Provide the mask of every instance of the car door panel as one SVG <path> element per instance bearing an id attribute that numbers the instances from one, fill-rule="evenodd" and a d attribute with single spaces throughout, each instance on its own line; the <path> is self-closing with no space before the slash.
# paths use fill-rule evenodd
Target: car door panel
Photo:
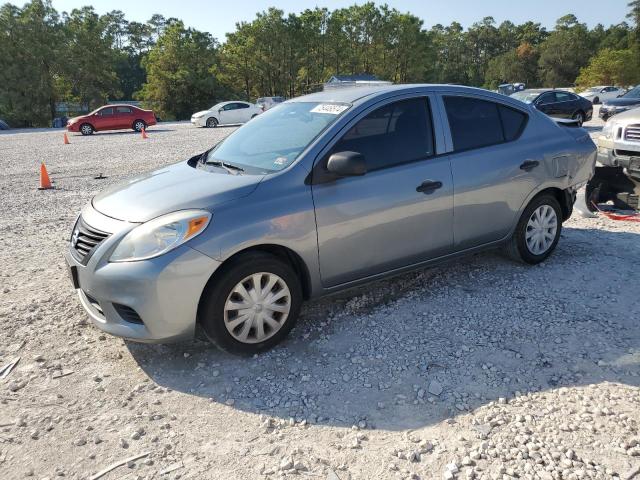
<path id="1" fill-rule="evenodd" d="M 400 154 L 392 146 L 406 142 L 390 135 L 378 142 L 372 132 L 393 122 L 389 119 L 374 119 L 370 124 L 356 123 L 337 144 L 345 151 L 358 151 L 366 157 L 376 157 L 376 162 L 367 162 L 368 171 L 364 176 L 340 178 L 322 183 L 313 183 L 312 187 L 316 216 L 320 270 L 323 287 L 330 288 L 451 253 L 453 242 L 453 187 L 449 157 L 445 155 L 438 157 L 432 155 L 406 163 L 395 164 Z M 421 185 L 426 182 L 439 182 L 439 188 L 422 190 Z M 361 136 L 358 140 L 346 140 L 352 131 Z M 388 160 L 393 166 L 381 167 L 378 159 Z M 401 119 L 397 119 L 396 128 L 400 128 Z M 419 98 L 426 103 L 426 97 Z"/>

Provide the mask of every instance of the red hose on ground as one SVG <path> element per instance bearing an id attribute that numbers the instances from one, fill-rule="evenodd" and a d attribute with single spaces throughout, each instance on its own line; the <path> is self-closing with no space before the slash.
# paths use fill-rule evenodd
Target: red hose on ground
<path id="1" fill-rule="evenodd" d="M 640 222 L 640 214 L 637 213 L 628 215 L 622 215 L 605 211 L 600 209 L 594 202 L 592 202 L 593 206 L 598 210 L 598 212 L 613 220 L 621 221 Z"/>

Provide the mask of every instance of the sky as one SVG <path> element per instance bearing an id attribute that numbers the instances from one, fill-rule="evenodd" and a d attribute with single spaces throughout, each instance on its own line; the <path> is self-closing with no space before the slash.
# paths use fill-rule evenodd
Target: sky
<path id="1" fill-rule="evenodd" d="M 439 23 L 445 26 L 456 20 L 466 28 L 486 16 L 492 16 L 499 23 L 504 20 L 510 20 L 517 24 L 532 20 L 550 29 L 554 26 L 556 19 L 571 12 L 590 27 L 600 23 L 607 26 L 625 21 L 628 0 L 405 0 L 388 0 L 375 3 L 385 3 L 403 12 L 409 12 L 421 18 L 427 28 Z M 224 41 L 225 34 L 234 30 L 236 22 L 252 20 L 258 12 L 274 6 L 288 13 L 321 6 L 330 10 L 366 2 L 358 0 L 343 1 L 339 0 L 306 1 L 302 0 L 238 0 L 234 2 L 195 0 L 156 0 L 152 2 L 139 0 L 53 0 L 54 7 L 59 11 L 68 11 L 88 4 L 93 5 L 97 12 L 101 14 L 112 10 L 122 10 L 128 20 L 143 22 L 147 20 L 155 13 L 183 20 L 186 26 L 209 32 L 219 40 Z M 15 0 L 10 3 L 25 4 Z"/>

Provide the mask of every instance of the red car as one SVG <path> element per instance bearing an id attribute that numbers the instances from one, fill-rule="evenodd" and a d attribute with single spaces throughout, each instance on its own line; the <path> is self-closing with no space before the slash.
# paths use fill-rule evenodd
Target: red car
<path id="1" fill-rule="evenodd" d="M 126 129 L 132 129 L 139 132 L 143 129 L 156 124 L 156 118 L 153 111 L 141 109 L 135 106 L 123 104 L 124 105 L 109 105 L 101 107 L 86 115 L 72 118 L 67 121 L 67 130 L 70 132 L 79 132 L 83 135 L 90 135 L 95 131 Z"/>

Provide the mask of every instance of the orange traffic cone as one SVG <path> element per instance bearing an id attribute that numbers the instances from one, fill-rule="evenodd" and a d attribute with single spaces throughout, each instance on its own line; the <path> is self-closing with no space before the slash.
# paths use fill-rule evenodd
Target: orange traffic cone
<path id="1" fill-rule="evenodd" d="M 63 137 L 64 141 L 62 142 L 66 145 L 70 144 L 70 141 L 69 140 L 66 132 L 64 132 Z"/>
<path id="2" fill-rule="evenodd" d="M 142 128 L 141 131 L 141 135 L 143 139 L 147 139 L 148 137 L 144 128 Z"/>
<path id="3" fill-rule="evenodd" d="M 44 162 L 41 163 L 40 172 L 40 186 L 37 188 L 40 190 L 53 189 L 54 187 L 52 185 L 45 166 Z"/>

